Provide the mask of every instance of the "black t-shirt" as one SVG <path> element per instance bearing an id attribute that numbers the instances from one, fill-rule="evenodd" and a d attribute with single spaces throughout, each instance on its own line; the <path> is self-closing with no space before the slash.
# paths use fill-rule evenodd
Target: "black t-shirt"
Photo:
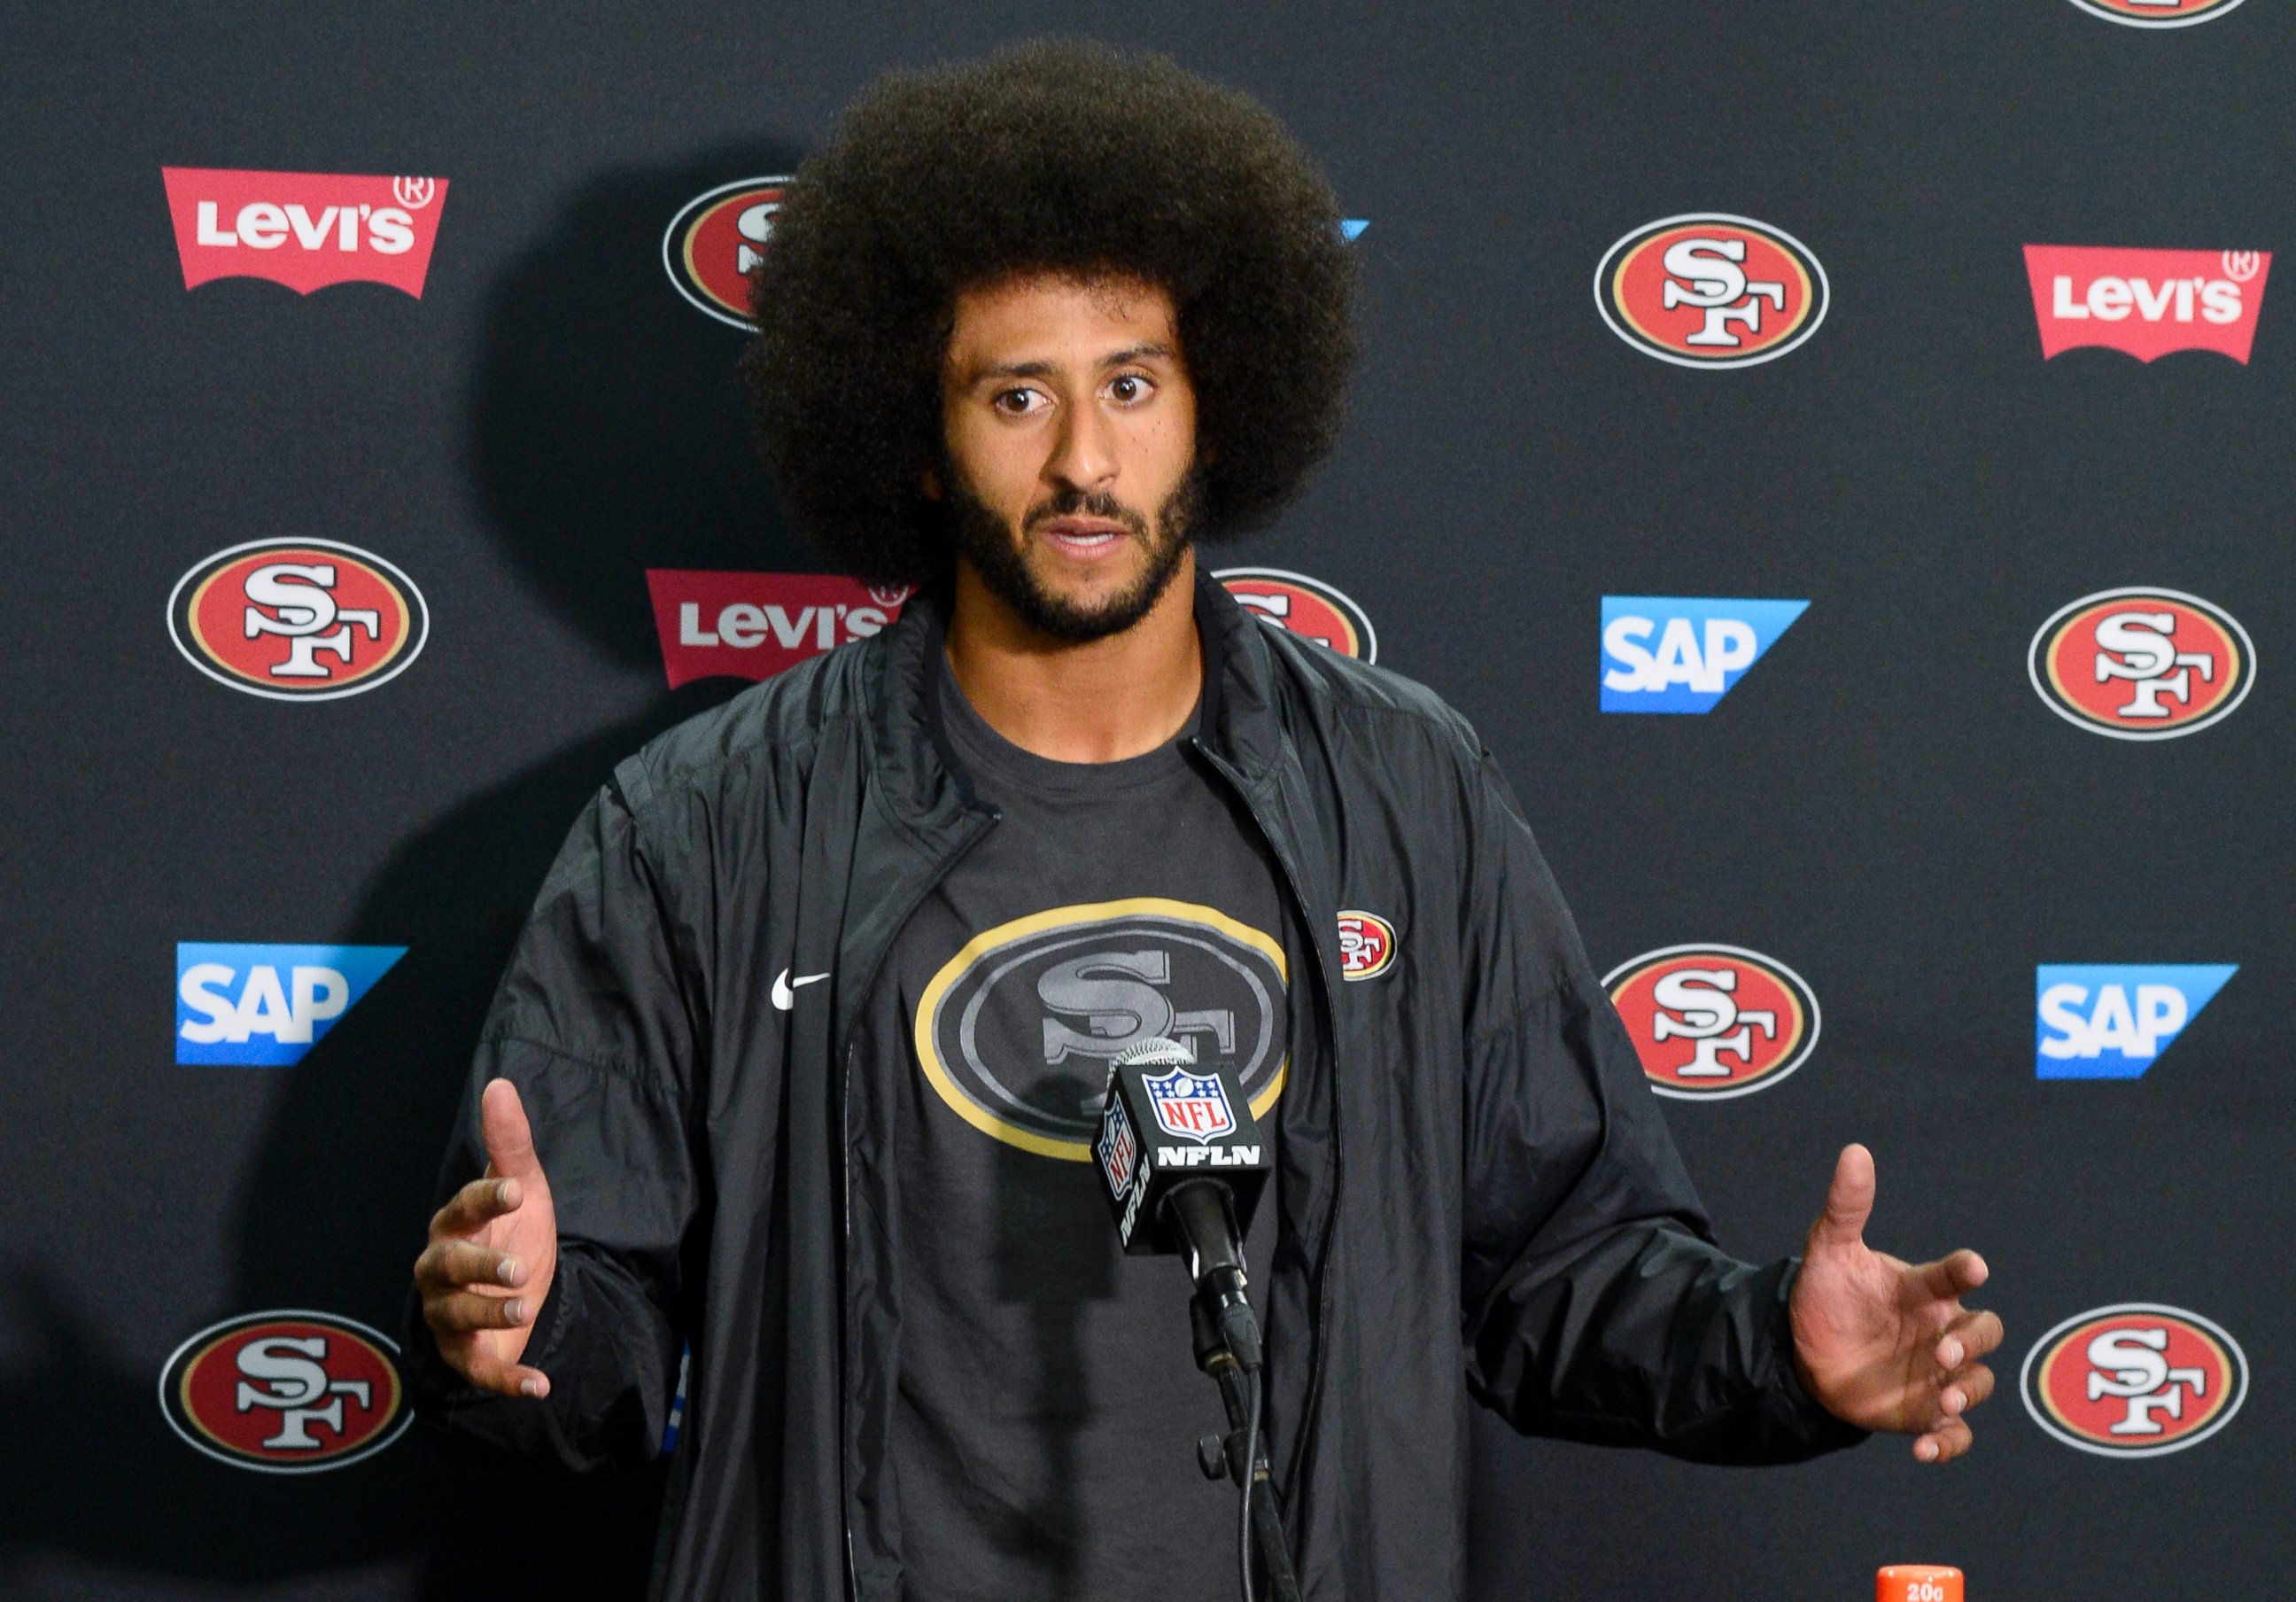
<path id="1" fill-rule="evenodd" d="M 891 1437 L 907 1597 L 927 1602 L 1089 1602 L 1136 1598 L 1148 1577 L 1173 1602 L 1225 1602 L 1235 1587 L 1234 1486 L 1202 1478 L 1192 1443 L 1226 1424 L 1216 1386 L 1194 1367 L 1180 1259 L 1124 1256 L 1090 1152 L 1111 1057 L 1134 1040 L 1162 1034 L 1195 1047 L 1199 1060 L 1232 1062 L 1271 1140 L 1287 1059 L 1285 916 L 1275 867 L 1248 816 L 1180 739 L 1141 757 L 1101 765 L 1053 762 L 1004 742 L 969 705 L 943 666 L 940 695 L 954 754 L 1002 817 L 970 850 L 905 926 L 869 1010 L 865 1060 L 873 1093 L 890 1097 L 899 1180 L 900 1378 Z M 1272 1189 L 1247 1233 L 1257 1300 L 1275 1241 Z"/>

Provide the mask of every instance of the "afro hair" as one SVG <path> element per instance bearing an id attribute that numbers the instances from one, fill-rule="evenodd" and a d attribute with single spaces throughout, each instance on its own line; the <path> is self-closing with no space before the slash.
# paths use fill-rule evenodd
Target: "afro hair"
<path id="1" fill-rule="evenodd" d="M 1198 407 L 1199 537 L 1228 536 L 1263 523 L 1296 494 L 1307 472 L 1334 443 L 1353 356 L 1355 267 L 1332 190 L 1275 117 L 1250 99 L 1186 73 L 1164 56 L 1044 41 L 972 65 L 884 77 L 849 109 L 832 143 L 799 168 L 751 287 L 758 334 L 743 363 L 768 459 L 799 522 L 837 566 L 873 583 L 922 583 L 951 563 L 945 512 L 922 488 L 944 465 L 941 372 L 957 293 L 1032 271 L 1139 278 L 1170 295 Z"/>

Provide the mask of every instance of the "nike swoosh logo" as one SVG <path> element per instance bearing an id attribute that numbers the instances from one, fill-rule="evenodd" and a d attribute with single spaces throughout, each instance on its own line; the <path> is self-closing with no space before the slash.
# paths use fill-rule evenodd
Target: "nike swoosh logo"
<path id="1" fill-rule="evenodd" d="M 775 1007 L 784 1012 L 791 1010 L 795 1002 L 794 989 L 830 978 L 828 972 L 800 976 L 792 980 L 789 969 L 784 968 L 774 982 L 770 998 Z"/>

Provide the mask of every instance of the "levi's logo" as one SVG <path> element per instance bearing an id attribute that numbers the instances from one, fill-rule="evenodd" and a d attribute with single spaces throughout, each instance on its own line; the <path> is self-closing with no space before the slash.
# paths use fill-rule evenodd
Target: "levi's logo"
<path id="1" fill-rule="evenodd" d="M 2192 251 L 2029 245 L 2024 250 L 2045 360 L 2076 346 L 2102 346 L 2123 351 L 2146 362 L 2183 349 L 2214 350 L 2244 365 L 2249 359 L 2270 265 L 2271 252 L 2247 251 Z"/>
<path id="2" fill-rule="evenodd" d="M 162 168 L 186 290 L 225 276 L 268 278 L 302 293 L 351 280 L 380 283 L 421 299 L 448 185 L 444 178 L 339 175 L 168 168 Z"/>
<path id="3" fill-rule="evenodd" d="M 914 591 L 910 587 L 867 587 L 850 578 L 834 575 L 649 570 L 647 576 L 670 689 L 701 678 L 723 675 L 760 681 L 839 645 L 875 635 L 895 620 Z"/>

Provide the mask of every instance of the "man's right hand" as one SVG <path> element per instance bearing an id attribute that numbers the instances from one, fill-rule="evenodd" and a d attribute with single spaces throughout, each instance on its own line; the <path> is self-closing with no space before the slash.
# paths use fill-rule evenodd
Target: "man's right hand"
<path id="1" fill-rule="evenodd" d="M 557 1244 L 554 1204 L 516 1088 L 499 1077 L 487 1083 L 481 1099 L 482 1134 L 489 1162 L 484 1176 L 463 1187 L 430 1220 L 428 1244 L 414 1267 L 426 1320 L 445 1361 L 472 1385 L 502 1395 L 546 1397 L 550 1382 L 540 1370 L 519 1363 L 554 1274 Z"/>

